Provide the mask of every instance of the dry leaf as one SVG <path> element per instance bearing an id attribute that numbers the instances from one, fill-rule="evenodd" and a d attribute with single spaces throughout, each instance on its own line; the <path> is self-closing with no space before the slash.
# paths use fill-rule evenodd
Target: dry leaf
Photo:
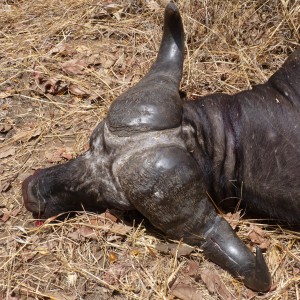
<path id="1" fill-rule="evenodd" d="M 89 53 L 91 54 L 87 55 L 87 62 L 89 66 L 92 65 L 97 65 L 101 64 L 101 62 L 103 59 L 103 54 L 97 53 Z"/>
<path id="2" fill-rule="evenodd" d="M 210 293 L 220 295 L 221 299 L 228 300 L 232 299 L 230 292 L 228 290 L 225 285 L 221 280 L 220 277 L 215 270 L 205 269 L 201 271 L 201 278 L 202 280 L 206 285 Z"/>
<path id="3" fill-rule="evenodd" d="M 8 181 L 0 185 L 0 192 L 6 192 L 10 189 L 11 185 L 11 182 Z"/>
<path id="4" fill-rule="evenodd" d="M 67 88 L 66 84 L 61 80 L 56 78 L 49 78 L 48 80 L 44 82 L 43 86 L 44 90 L 44 93 L 48 93 L 54 95 L 61 94 L 65 93 L 65 92 Z"/>
<path id="5" fill-rule="evenodd" d="M 0 92 L 0 99 L 4 99 L 12 96 L 12 94 L 8 92 Z"/>
<path id="6" fill-rule="evenodd" d="M 73 239 L 74 240 L 78 240 L 80 241 L 84 239 L 82 238 L 92 239 L 97 240 L 97 235 L 94 229 L 88 226 L 80 226 L 78 229 L 72 232 L 68 233 L 68 237 Z"/>
<path id="7" fill-rule="evenodd" d="M 105 9 L 107 12 L 107 13 L 111 14 L 115 13 L 123 8 L 122 7 L 120 4 L 112 3 L 108 3 L 110 4 L 105 4 L 102 6 L 104 10 Z"/>
<path id="8" fill-rule="evenodd" d="M 73 149 L 74 148 L 68 147 L 62 148 L 62 150 L 63 150 L 60 155 L 60 156 L 65 159 L 70 160 L 74 158 L 76 154 L 75 153 Z"/>
<path id="9" fill-rule="evenodd" d="M 237 229 L 236 228 L 239 223 L 241 211 L 237 211 L 237 212 L 232 214 L 231 212 L 230 214 L 230 212 L 225 215 L 224 216 L 228 223 L 230 224 L 233 229 Z"/>
<path id="10" fill-rule="evenodd" d="M 71 83 L 70 85 L 69 83 L 68 89 L 70 93 L 74 95 L 83 97 L 85 96 L 89 96 L 90 94 L 89 90 L 83 87 L 76 84 Z"/>
<path id="11" fill-rule="evenodd" d="M 101 65 L 102 68 L 107 69 L 108 69 L 114 65 L 116 61 L 119 57 L 119 54 L 105 53 L 100 53 L 102 54 L 96 53 L 92 53 L 87 59 L 89 67 L 91 65 Z"/>
<path id="12" fill-rule="evenodd" d="M 95 226 L 99 226 L 104 225 L 105 221 L 105 219 L 98 215 L 94 215 L 96 216 L 90 216 L 89 219 L 90 224 Z"/>
<path id="13" fill-rule="evenodd" d="M 31 132 L 30 138 L 29 140 L 37 137 L 41 135 L 42 131 L 41 127 L 36 127 L 38 128 L 34 128 Z"/>
<path id="14" fill-rule="evenodd" d="M 70 147 L 60 147 L 62 148 L 48 150 L 45 152 L 45 156 L 48 161 L 54 163 L 62 161 L 62 159 L 72 160 L 75 156 L 75 153 L 73 149 Z"/>
<path id="15" fill-rule="evenodd" d="M 189 255 L 194 249 L 194 248 L 188 245 L 184 244 L 166 243 L 158 243 L 155 247 L 157 250 L 163 253 L 167 254 L 171 253 L 172 255 L 183 256 Z"/>
<path id="16" fill-rule="evenodd" d="M 91 49 L 88 47 L 84 45 L 78 45 L 75 50 L 76 50 L 76 52 L 82 55 L 87 56 L 91 55 Z"/>
<path id="17" fill-rule="evenodd" d="M 37 137 L 42 133 L 42 129 L 39 127 L 31 129 L 30 130 L 21 128 L 17 129 L 16 133 L 13 136 L 14 141 L 28 142 L 29 141 Z"/>
<path id="18" fill-rule="evenodd" d="M 84 74 L 84 70 L 87 66 L 87 60 L 85 59 L 73 59 L 68 61 L 67 61 L 62 64 L 62 70 L 69 75 L 75 75 L 80 74 L 78 75 Z"/>
<path id="19" fill-rule="evenodd" d="M 191 254 L 191 253 L 194 249 L 194 248 L 188 245 L 184 244 L 179 244 L 181 245 L 177 245 L 176 249 L 172 249 L 171 252 L 172 255 L 177 255 L 178 257 L 182 256 L 186 256 L 190 254 Z"/>
<path id="20" fill-rule="evenodd" d="M 165 254 L 169 254 L 171 250 L 175 247 L 175 244 L 165 243 L 159 243 L 155 245 L 155 248 L 156 250 Z"/>
<path id="21" fill-rule="evenodd" d="M 114 59 L 107 58 L 106 60 L 101 63 L 102 67 L 106 69 L 108 69 L 113 66 L 116 60 Z"/>
<path id="22" fill-rule="evenodd" d="M 161 252 L 166 254 L 170 254 L 172 250 L 173 252 L 178 246 L 178 244 L 172 243 L 159 243 L 155 245 L 156 250 L 160 251 Z"/>
<path id="23" fill-rule="evenodd" d="M 48 162 L 56 163 L 62 161 L 63 158 L 60 155 L 60 153 L 58 153 L 54 150 L 47 150 L 45 153 L 45 158 L 46 158 Z"/>
<path id="24" fill-rule="evenodd" d="M 60 54 L 62 55 L 71 54 L 72 50 L 71 52 L 71 47 L 68 45 L 64 43 L 59 43 L 59 44 L 53 47 L 49 52 L 50 55 Z"/>
<path id="25" fill-rule="evenodd" d="M 6 133 L 12 129 L 13 128 L 12 125 L 8 124 L 0 124 L 0 133 Z"/>
<path id="26" fill-rule="evenodd" d="M 80 235 L 78 231 L 79 230 L 76 230 L 67 234 L 67 237 L 72 239 L 76 241 L 81 240 Z"/>
<path id="27" fill-rule="evenodd" d="M 33 75 L 34 80 L 36 84 L 33 88 L 36 92 L 42 92 L 43 94 L 48 93 L 54 95 L 60 94 L 64 94 L 67 90 L 67 85 L 61 79 L 55 78 L 50 78 L 43 74 L 39 72 L 34 72 Z"/>
<path id="28" fill-rule="evenodd" d="M 116 221 L 117 223 L 117 217 L 112 214 L 111 213 L 107 211 L 108 212 L 103 213 L 102 215 L 107 219 L 115 223 Z"/>
<path id="29" fill-rule="evenodd" d="M 132 267 L 131 258 L 129 257 L 129 253 L 117 253 L 113 251 L 110 251 L 106 254 L 108 254 L 106 261 L 110 262 L 109 268 L 107 270 L 101 277 L 104 281 L 110 284 L 116 284 L 120 283 L 119 279 L 121 278 L 124 279 L 125 274 L 131 271 L 132 271 Z"/>
<path id="30" fill-rule="evenodd" d="M 30 131 L 25 131 L 17 130 L 17 132 L 13 135 L 14 141 L 21 141 L 23 142 L 28 140 L 28 133 L 30 133 Z"/>
<path id="31" fill-rule="evenodd" d="M 9 211 L 5 208 L 2 210 L 3 216 L 2 214 L 1 220 L 4 222 L 6 222 L 10 217 L 11 216 Z"/>
<path id="32" fill-rule="evenodd" d="M 81 226 L 78 230 L 79 234 L 82 236 L 86 238 L 93 239 L 97 239 L 97 235 L 94 230 L 90 227 L 86 226 Z"/>
<path id="33" fill-rule="evenodd" d="M 110 231 L 117 234 L 122 235 L 127 235 L 132 229 L 132 227 L 125 225 L 121 223 L 114 223 L 112 227 L 108 230 Z"/>
<path id="34" fill-rule="evenodd" d="M 16 148 L 9 146 L 7 146 L 3 148 L 0 151 L 0 159 L 15 155 L 16 150 L 14 149 Z"/>
<path id="35" fill-rule="evenodd" d="M 151 257 L 156 258 L 157 258 L 157 256 L 155 252 L 153 251 L 151 247 L 147 246 L 147 248 L 151 256 Z"/>
<path id="36" fill-rule="evenodd" d="M 188 262 L 188 266 L 186 272 L 186 274 L 192 276 L 197 274 L 199 268 L 199 264 L 196 262 L 192 260 L 189 260 Z"/>
<path id="37" fill-rule="evenodd" d="M 205 283 L 210 293 L 215 293 L 216 291 L 216 284 L 217 286 L 220 282 L 220 279 L 218 275 L 213 271 L 208 269 L 205 269 L 201 271 L 201 278 L 204 283 Z"/>
<path id="38" fill-rule="evenodd" d="M 15 209 L 11 211 L 10 211 L 5 208 L 2 211 L 3 214 L 1 219 L 4 223 L 5 222 L 11 218 L 12 217 L 14 217 L 18 215 L 18 213 L 22 210 L 19 208 Z"/>
<path id="39" fill-rule="evenodd" d="M 188 284 L 179 283 L 178 284 L 174 284 L 171 290 L 171 294 L 176 297 L 183 300 L 202 300 L 202 292 L 195 287 L 187 285 Z"/>
<path id="40" fill-rule="evenodd" d="M 153 0 L 149 0 L 151 1 L 147 2 L 147 6 L 150 10 L 155 11 L 161 10 L 160 9 L 160 5 L 155 1 Z"/>
<path id="41" fill-rule="evenodd" d="M 123 238 L 119 235 L 115 234 L 108 234 L 106 237 L 106 241 L 109 243 L 119 241 Z"/>
<path id="42" fill-rule="evenodd" d="M 10 214 L 12 214 L 10 215 L 14 217 L 18 215 L 21 210 L 21 208 L 17 208 L 13 210 L 12 210 Z M 19 226 L 16 227 L 21 231 L 22 231 L 22 228 Z"/>
<path id="43" fill-rule="evenodd" d="M 256 244 L 262 249 L 267 249 L 270 245 L 270 241 L 266 238 L 265 233 L 262 229 L 257 226 L 254 225 L 250 227 L 250 232 L 249 230 L 248 236 L 252 242 Z"/>

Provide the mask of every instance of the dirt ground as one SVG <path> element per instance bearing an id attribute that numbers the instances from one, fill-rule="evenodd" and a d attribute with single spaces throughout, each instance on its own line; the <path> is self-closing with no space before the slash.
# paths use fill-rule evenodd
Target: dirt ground
<path id="1" fill-rule="evenodd" d="M 90 133 L 99 121 L 103 119 L 112 100 L 139 80 L 155 59 L 161 37 L 163 10 L 167 1 L 161 0 L 137 1 L 55 0 L 49 1 L 33 0 L 0 0 L 0 299 L 185 299 L 300 299 L 300 234 L 277 226 L 267 226 L 256 220 L 241 219 L 240 212 L 225 215 L 245 243 L 252 249 L 257 245 L 262 248 L 273 278 L 272 290 L 266 294 L 258 294 L 246 288 L 224 271 L 204 258 L 199 249 L 193 249 L 177 242 L 170 242 L 137 222 L 132 226 L 125 224 L 109 213 L 98 215 L 83 212 L 73 219 L 60 223 L 45 222 L 42 226 L 38 226 L 23 206 L 20 188 L 22 181 L 37 169 L 70 160 L 86 150 Z M 191 98 L 216 92 L 234 93 L 263 82 L 276 70 L 299 43 L 300 1 L 277 0 L 265 1 L 175 0 L 181 10 L 186 33 L 186 57 L 181 88 Z"/>

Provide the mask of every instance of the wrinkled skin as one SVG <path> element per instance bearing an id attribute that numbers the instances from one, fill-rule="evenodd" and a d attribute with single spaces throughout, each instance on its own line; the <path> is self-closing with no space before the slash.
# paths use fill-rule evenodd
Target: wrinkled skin
<path id="1" fill-rule="evenodd" d="M 85 154 L 65 164 L 40 170 L 25 180 L 22 187 L 25 206 L 37 218 L 44 219 L 65 212 L 77 210 L 103 211 L 107 209 L 128 210 L 137 210 L 170 238 L 181 239 L 187 243 L 201 247 L 207 257 L 243 281 L 249 288 L 264 292 L 269 290 L 271 283 L 269 271 L 260 250 L 254 255 L 243 243 L 225 220 L 218 215 L 210 199 L 232 206 L 239 201 L 247 211 L 289 224 L 299 224 L 300 214 L 300 129 L 300 48 L 296 50 L 285 63 L 266 83 L 234 95 L 216 94 L 189 101 L 181 99 L 178 90 L 182 74 L 184 43 L 183 29 L 180 14 L 174 4 L 169 4 L 165 11 L 164 33 L 157 60 L 146 75 L 139 83 L 117 98 L 112 104 L 107 117 L 95 129 L 90 140 L 90 148 Z"/>

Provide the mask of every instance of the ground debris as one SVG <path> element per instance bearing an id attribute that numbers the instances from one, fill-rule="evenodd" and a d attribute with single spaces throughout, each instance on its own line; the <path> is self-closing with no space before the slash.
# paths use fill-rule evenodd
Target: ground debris
<path id="1" fill-rule="evenodd" d="M 176 297 L 183 300 L 201 300 L 203 299 L 201 290 L 199 290 L 195 287 L 187 285 L 188 284 L 179 283 L 178 284 L 174 284 L 174 285 L 171 290 L 171 294 Z"/>
<path id="2" fill-rule="evenodd" d="M 219 295 L 221 299 L 228 299 L 228 300 L 232 299 L 232 297 L 229 291 L 224 283 L 221 279 L 217 272 L 215 270 L 205 269 L 201 271 L 201 278 L 206 285 L 210 293 L 214 294 Z"/>
<path id="3" fill-rule="evenodd" d="M 248 236 L 252 243 L 257 244 L 260 248 L 265 250 L 266 249 L 270 246 L 271 243 L 267 236 L 265 231 L 259 227 L 255 225 L 251 224 L 249 229 Z"/>

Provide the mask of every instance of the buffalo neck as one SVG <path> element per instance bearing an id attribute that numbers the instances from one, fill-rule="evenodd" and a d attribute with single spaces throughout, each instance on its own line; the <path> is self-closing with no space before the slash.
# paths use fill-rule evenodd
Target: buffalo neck
<path id="1" fill-rule="evenodd" d="M 183 135 L 188 150 L 198 163 L 206 183 L 207 191 L 212 200 L 217 202 L 224 201 L 228 202 L 228 205 L 233 205 L 232 198 L 234 202 L 240 197 L 241 189 L 239 177 L 239 143 L 240 139 L 239 124 L 240 108 L 239 103 L 234 101 L 234 96 L 222 94 L 216 94 L 198 98 L 197 100 L 185 102 L 183 110 Z"/>

